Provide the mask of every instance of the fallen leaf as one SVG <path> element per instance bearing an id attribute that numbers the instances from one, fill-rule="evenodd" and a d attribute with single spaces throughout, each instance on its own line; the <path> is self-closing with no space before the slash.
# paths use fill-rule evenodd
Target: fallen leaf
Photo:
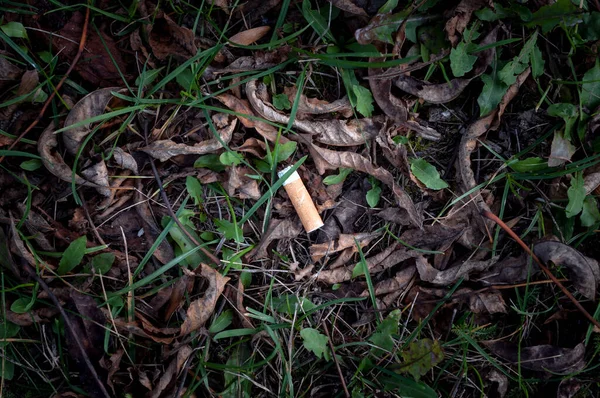
<path id="1" fill-rule="evenodd" d="M 409 266 L 404 268 L 396 273 L 393 278 L 387 279 L 377 283 L 374 287 L 374 291 L 376 296 L 385 295 L 392 292 L 403 292 L 405 288 L 409 285 L 413 278 L 416 272 L 415 266 Z M 370 293 L 367 289 L 361 293 L 360 297 L 369 297 Z"/>
<path id="2" fill-rule="evenodd" d="M 126 152 L 120 147 L 116 147 L 112 152 L 112 158 L 111 160 L 115 163 L 117 167 L 128 170 L 132 171 L 135 176 L 139 174 L 137 161 L 135 159 L 131 154 Z M 112 151 L 110 149 L 105 152 L 106 157 L 108 158 L 108 154 Z"/>
<path id="3" fill-rule="evenodd" d="M 110 197 L 114 192 L 110 189 L 110 184 L 108 170 L 104 160 L 101 160 L 88 167 L 81 169 L 80 174 L 82 176 L 88 181 L 96 185 L 97 187 L 97 191 L 102 195 L 106 197 Z M 105 206 L 99 206 L 103 208 L 107 206 Z"/>
<path id="4" fill-rule="evenodd" d="M 315 140 L 322 143 L 335 146 L 349 146 L 360 145 L 375 137 L 379 132 L 382 120 L 379 118 L 365 118 L 359 119 L 345 120 L 333 119 L 314 121 L 294 119 L 293 127 L 303 132 L 314 136 Z M 270 104 L 266 85 L 255 80 L 250 80 L 246 86 L 246 92 L 249 102 L 257 113 L 262 117 L 270 121 L 286 125 L 288 124 L 290 117 L 279 112 Z"/>
<path id="5" fill-rule="evenodd" d="M 234 45 L 248 46 L 264 37 L 270 30 L 270 26 L 262 26 L 243 31 L 236 34 L 232 36 L 229 40 Z"/>
<path id="6" fill-rule="evenodd" d="M 590 300 L 594 300 L 596 296 L 596 288 L 600 280 L 600 271 L 598 263 L 596 260 L 585 256 L 578 251 L 565 244 L 554 241 L 547 241 L 538 243 L 534 247 L 534 253 L 539 257 L 541 261 L 549 265 L 550 262 L 562 267 L 566 267 L 569 271 L 571 281 L 578 292 Z"/>
<path id="7" fill-rule="evenodd" d="M 217 131 L 221 140 L 215 138 L 207 140 L 191 145 L 181 143 L 177 143 L 171 140 L 161 140 L 155 141 L 148 145 L 138 149 L 163 162 L 175 156 L 184 155 L 200 155 L 214 152 L 224 147 L 221 142 L 227 144 L 231 139 L 237 123 L 237 119 L 231 119 L 229 125 Z"/>
<path id="8" fill-rule="evenodd" d="M 585 385 L 580 379 L 572 378 L 566 378 L 561 381 L 558 387 L 557 392 L 557 398 L 574 398 L 577 394 Z"/>
<path id="9" fill-rule="evenodd" d="M 500 292 L 496 290 L 480 291 L 470 291 L 470 289 L 465 289 L 468 290 L 467 294 L 470 311 L 476 314 L 487 313 L 487 314 L 506 313 L 507 311 L 505 302 Z M 458 290 L 456 294 L 457 296 L 466 293 L 460 290 Z"/>
<path id="10" fill-rule="evenodd" d="M 393 207 L 389 207 L 375 214 L 378 218 L 379 217 L 385 221 L 393 223 L 400 225 L 410 225 L 410 221 L 407 214 L 406 210 L 399 208 Z"/>
<path id="11" fill-rule="evenodd" d="M 425 338 L 411 342 L 406 349 L 402 351 L 402 357 L 404 361 L 401 365 L 399 370 L 402 372 L 408 372 L 418 381 L 421 377 L 431 370 L 444 359 L 444 352 L 438 340 L 433 340 L 426 338 Z"/>
<path id="12" fill-rule="evenodd" d="M 187 315 L 185 320 L 181 327 L 181 335 L 184 336 L 197 330 L 205 324 L 212 314 L 216 305 L 218 298 L 223 292 L 225 286 L 230 279 L 221 275 L 218 271 L 203 263 L 200 263 L 200 275 L 208 280 L 209 286 L 202 297 L 192 302 L 187 310 Z"/>
<path id="13" fill-rule="evenodd" d="M 176 357 L 171 361 L 159 380 L 154 389 L 147 396 L 151 398 L 158 398 L 162 396 L 169 396 L 174 397 L 177 386 L 177 379 L 183 367 L 193 352 L 193 349 L 188 345 L 184 345 L 177 350 Z"/>
<path id="14" fill-rule="evenodd" d="M 164 60 L 170 55 L 186 59 L 193 57 L 198 52 L 198 48 L 195 43 L 195 36 L 192 30 L 178 25 L 166 14 L 161 11 L 158 11 L 148 32 L 148 40 L 153 53 L 158 60 Z"/>
<path id="15" fill-rule="evenodd" d="M 258 260 L 266 258 L 270 258 L 270 254 L 268 251 L 268 247 L 273 241 L 283 239 L 291 239 L 297 237 L 302 231 L 302 226 L 294 219 L 287 218 L 285 219 L 271 219 L 267 231 L 262 236 L 261 240 L 254 250 L 247 255 L 248 261 Z"/>
<path id="16" fill-rule="evenodd" d="M 279 46 L 276 50 L 270 51 L 255 51 L 252 56 L 248 56 L 238 57 L 225 68 L 212 70 L 215 75 L 226 73 L 235 73 L 267 69 L 271 68 L 285 62 L 288 58 L 289 53 L 291 49 L 289 46 Z"/>
<path id="17" fill-rule="evenodd" d="M 124 348 L 119 348 L 115 353 L 111 355 L 109 359 L 110 365 L 107 370 L 108 370 L 107 381 L 108 386 L 110 387 L 114 395 L 116 396 L 115 388 L 113 378 L 116 373 L 119 369 L 122 358 L 124 354 Z"/>
<path id="18" fill-rule="evenodd" d="M 105 34 L 100 27 L 96 29 L 88 29 L 84 53 L 73 69 L 79 76 L 90 83 L 91 87 L 109 87 L 122 82 L 122 72 L 128 69 L 122 56 L 123 52 L 117 45 L 111 35 Z M 53 40 L 54 54 L 60 54 L 64 62 L 70 63 L 77 53 L 84 24 L 84 14 L 76 10 L 69 21 L 63 26 L 61 30 L 52 35 Z"/>
<path id="19" fill-rule="evenodd" d="M 445 28 L 449 40 L 454 48 L 460 40 L 459 35 L 463 33 L 471 18 L 473 12 L 481 8 L 486 5 L 489 5 L 493 9 L 490 1 L 484 0 L 462 0 L 453 11 L 453 15 L 446 23 Z"/>
<path id="20" fill-rule="evenodd" d="M 251 199 L 258 200 L 262 195 L 258 186 L 258 182 L 254 179 L 247 177 L 248 174 L 255 174 L 249 168 L 245 167 L 232 166 L 228 170 L 229 178 L 226 185 L 226 189 L 229 195 L 241 199 Z"/>
<path id="21" fill-rule="evenodd" d="M 539 269 L 536 263 L 529 260 L 528 256 L 525 253 L 520 256 L 514 257 L 508 257 L 498 262 L 480 276 L 477 281 L 482 282 L 486 285 L 498 285 L 519 283 L 528 280 L 534 274 L 539 271 Z"/>
<path id="22" fill-rule="evenodd" d="M 0 51 L 0 89 L 4 89 L 9 86 L 14 84 L 14 83 L 22 73 L 22 70 L 10 62 L 5 56 L 7 53 L 3 51 Z"/>
<path id="23" fill-rule="evenodd" d="M 297 103 L 297 113 L 296 117 L 300 117 L 307 114 L 314 115 L 337 113 L 341 114 L 344 118 L 349 118 L 353 116 L 353 109 L 347 96 L 332 102 L 322 100 L 315 98 L 310 98 L 303 94 L 302 93 L 299 100 Z M 297 92 L 297 86 L 289 87 L 284 87 L 284 93 L 292 104 L 295 101 Z"/>
<path id="24" fill-rule="evenodd" d="M 363 9 L 350 0 L 328 0 L 332 5 L 342 10 L 352 14 L 363 16 L 367 16 L 367 14 L 364 9 Z"/>
<path id="25" fill-rule="evenodd" d="M 357 241 L 361 248 L 368 246 L 372 240 L 380 235 L 380 233 L 360 233 L 356 234 L 341 234 L 338 239 L 334 241 L 328 241 L 323 243 L 311 245 L 309 249 L 310 251 L 312 261 L 316 262 L 325 257 L 351 247 L 353 247 L 358 252 Z"/>
<path id="26" fill-rule="evenodd" d="M 421 229 L 409 229 L 400 235 L 400 239 L 408 245 L 422 249 L 436 251 L 443 250 L 443 248 L 456 241 L 463 234 L 463 230 L 460 228 L 453 228 L 445 226 L 441 224 L 436 224 L 432 225 L 426 225 Z"/>
<path id="27" fill-rule="evenodd" d="M 319 147 L 311 143 L 309 139 L 303 137 L 303 140 L 309 147 L 310 152 L 318 172 L 322 175 L 327 170 L 334 170 L 340 168 L 351 168 L 357 171 L 366 173 L 376 178 L 390 187 L 395 195 L 398 205 L 407 211 L 410 220 L 412 224 L 420 228 L 422 224 L 422 219 L 412 200 L 396 182 L 393 176 L 387 169 L 373 165 L 369 160 L 355 152 L 339 152 Z"/>
<path id="28" fill-rule="evenodd" d="M 254 117 L 255 115 L 250 106 L 248 101 L 240 99 L 230 94 L 222 94 L 214 97 L 230 109 L 236 113 L 235 117 L 236 116 L 244 126 L 250 128 L 254 128 L 257 121 L 253 119 L 246 118 L 244 115 L 252 116 Z"/>
<path id="29" fill-rule="evenodd" d="M 519 363 L 522 368 L 538 371 L 544 371 L 556 374 L 571 374 L 583 369 L 585 366 L 585 347 L 583 343 L 579 344 L 574 349 L 556 347 L 551 345 L 542 345 L 526 347 L 520 347 L 516 344 L 503 341 L 482 342 L 492 353 L 514 364 Z"/>
<path id="30" fill-rule="evenodd" d="M 497 256 L 485 261 L 467 260 L 454 265 L 443 271 L 438 270 L 431 266 L 427 260 L 419 256 L 416 263 L 419 274 L 421 280 L 437 285 L 443 286 L 452 284 L 461 278 L 468 280 L 472 272 L 480 272 L 486 270 L 498 261 L 498 257 Z"/>
<path id="31" fill-rule="evenodd" d="M 570 141 L 564 138 L 562 133 L 557 131 L 554 135 L 551 146 L 551 152 L 548 161 L 548 167 L 557 167 L 561 166 L 570 160 L 576 150 L 575 146 L 570 143 Z"/>

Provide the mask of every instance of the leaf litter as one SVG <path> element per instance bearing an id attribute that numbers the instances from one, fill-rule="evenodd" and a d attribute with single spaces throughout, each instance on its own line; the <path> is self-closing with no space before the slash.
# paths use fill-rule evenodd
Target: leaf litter
<path id="1" fill-rule="evenodd" d="M 547 321 L 565 328 L 563 316 L 580 317 L 513 240 L 480 215 L 483 210 L 501 215 L 547 267 L 556 272 L 586 308 L 595 299 L 600 274 L 592 241 L 600 222 L 596 199 L 598 185 L 595 83 L 598 68 L 593 45 L 582 54 L 578 46 L 596 40 L 592 12 L 563 1 L 540 6 L 464 0 L 447 5 L 433 0 L 405 7 L 392 1 L 377 6 L 357 1 L 304 2 L 300 10 L 275 0 L 240 4 L 213 0 L 209 9 L 193 10 L 183 3 L 170 7 L 146 1 L 129 10 L 94 11 L 89 25 L 81 11 L 60 9 L 56 21 L 11 12 L 2 24 L 0 63 L 1 110 L 0 241 L 7 307 L 0 331 L 43 335 L 42 353 L 64 338 L 65 353 L 43 356 L 59 358 L 61 371 L 78 369 L 80 386 L 89 396 L 103 396 L 85 364 L 88 360 L 114 394 L 139 392 L 156 397 L 196 394 L 204 387 L 211 394 L 256 396 L 259 391 L 286 395 L 273 380 L 281 378 L 275 362 L 258 372 L 253 368 L 285 343 L 290 349 L 290 387 L 305 394 L 297 372 L 315 372 L 301 364 L 333 362 L 314 379 L 314 388 L 367 396 L 377 389 L 405 396 L 435 397 L 435 390 L 478 395 L 468 383 L 458 385 L 461 353 L 451 341 L 457 336 L 478 372 L 491 375 L 482 387 L 506 391 L 506 382 L 521 389 L 509 369 L 570 375 L 593 366 L 591 335 L 597 331 L 575 321 L 566 332 L 549 331 L 542 337 L 533 326 L 520 330 L 521 340 L 512 344 L 513 315 L 528 325 L 538 326 L 529 314 L 553 310 Z M 305 234 L 287 195 L 280 192 L 277 171 L 294 164 L 325 224 L 318 232 Z M 1 346 L 17 373 L 2 364 L 3 381 L 25 378 L 13 340 Z M 46 101 L 63 69 L 80 50 L 83 56 L 52 103 Z M 51 294 L 70 312 L 77 334 L 61 333 L 57 307 L 47 304 Z M 54 293 L 41 292 L 22 266 L 35 268 Z M 348 385 L 348 369 L 378 386 Z M 47 128 L 19 134 L 38 117 Z M 575 69 L 554 63 L 558 47 Z M 535 113 L 537 126 L 523 126 L 524 111 Z M 74 379 L 67 379 L 57 396 L 67 396 Z M 563 9 L 582 15 L 580 19 L 559 18 Z M 493 367 L 479 353 L 505 360 Z M 321 384 L 324 379 L 341 381 L 333 388 Z M 577 40 L 555 40 L 568 31 Z M 337 41 L 339 32 L 357 41 Z M 53 361 L 52 375 L 62 378 Z M 207 265 L 213 252 L 218 264 Z M 210 373 L 196 370 L 209 363 Z M 436 110 L 448 116 L 435 119 Z M 74 348 L 81 342 L 86 354 Z"/>

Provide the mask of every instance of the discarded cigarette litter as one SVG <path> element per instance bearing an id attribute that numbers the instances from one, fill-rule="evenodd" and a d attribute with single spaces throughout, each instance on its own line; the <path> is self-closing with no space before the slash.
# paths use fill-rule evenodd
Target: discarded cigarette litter
<path id="1" fill-rule="evenodd" d="M 286 180 L 283 185 L 306 231 L 309 233 L 322 227 L 324 224 L 304 184 L 297 171 L 294 171 Z M 280 178 L 292 168 L 289 166 L 278 172 Z"/>

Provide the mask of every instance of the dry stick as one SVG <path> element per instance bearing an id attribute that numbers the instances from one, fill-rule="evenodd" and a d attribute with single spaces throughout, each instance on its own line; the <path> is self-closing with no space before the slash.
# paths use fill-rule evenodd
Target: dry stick
<path id="1" fill-rule="evenodd" d="M 89 25 L 90 8 L 88 7 L 86 10 L 85 20 L 79 45 L 77 54 L 73 59 L 66 73 L 49 96 L 40 112 L 36 118 L 15 140 L 8 148 L 9 151 L 13 149 L 41 120 L 43 118 L 44 114 L 51 102 L 70 74 L 81 57 L 87 40 L 88 25 Z M 4 159 L 5 156 L 0 156 L 0 165 Z"/>
<path id="2" fill-rule="evenodd" d="M 182 224 L 174 212 L 166 193 L 163 188 L 163 184 L 153 159 L 150 155 L 148 155 L 149 161 L 162 198 L 167 209 L 169 215 L 189 240 L 197 246 L 199 246 L 201 251 L 216 265 L 220 265 L 220 260 L 212 253 L 202 246 L 189 232 Z M 148 145 L 148 122 L 143 120 L 143 126 L 146 145 Z"/>
<path id="3" fill-rule="evenodd" d="M 573 303 L 576 307 L 594 326 L 600 330 L 600 324 L 578 301 L 564 286 L 551 272 L 531 250 L 518 236 L 518 235 L 494 214 L 488 211 L 483 211 L 481 214 L 485 217 L 493 221 L 497 224 L 515 240 L 525 251 L 529 255 L 534 259 L 539 266 L 546 274 L 563 292 Z"/>
<path id="4" fill-rule="evenodd" d="M 337 369 L 339 377 L 345 393 L 346 398 L 352 397 L 351 396 L 347 388 L 345 380 L 340 366 L 335 355 L 335 352 L 331 337 L 326 323 L 326 322 L 325 318 L 322 322 L 325 332 L 328 338 L 328 341 L 330 349 L 332 353 L 333 359 Z"/>
<path id="5" fill-rule="evenodd" d="M 110 395 L 103 384 L 98 375 L 86 352 L 84 347 L 71 322 L 65 311 L 57 298 L 44 281 L 38 276 L 33 268 L 21 257 L 21 263 L 26 272 L 37 282 L 48 295 L 48 296 L 57 308 L 63 318 L 66 325 L 80 352 L 85 364 L 99 388 L 104 397 L 110 398 Z"/>

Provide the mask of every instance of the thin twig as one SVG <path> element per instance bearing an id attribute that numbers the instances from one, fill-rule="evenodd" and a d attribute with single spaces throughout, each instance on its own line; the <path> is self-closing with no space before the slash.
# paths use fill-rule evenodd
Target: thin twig
<path id="1" fill-rule="evenodd" d="M 82 56 L 87 38 L 88 29 L 90 13 L 90 8 L 87 6 L 84 24 L 77 53 L 71 62 L 71 64 L 63 77 L 56 86 L 46 101 L 40 112 L 36 118 L 13 142 L 8 149 L 10 151 L 42 120 L 45 112 L 56 95 Z M 0 156 L 0 163 L 1 164 L 5 156 Z"/>
<path id="2" fill-rule="evenodd" d="M 162 198 L 167 209 L 169 215 L 189 240 L 197 246 L 199 246 L 201 251 L 216 265 L 220 265 L 220 260 L 216 256 L 201 245 L 201 243 L 196 240 L 182 224 L 174 212 L 167 195 L 163 188 L 163 184 L 153 159 L 150 155 L 148 155 L 149 161 Z M 142 122 L 143 126 L 145 141 L 148 146 L 148 121 L 144 119 Z"/>
<path id="3" fill-rule="evenodd" d="M 334 346 L 333 347 L 332 339 L 327 326 L 327 325 L 325 318 L 322 322 L 324 329 L 325 332 L 327 336 L 329 345 L 332 355 L 334 362 L 336 366 L 341 383 L 345 393 L 346 398 L 352 397 L 351 396 L 347 388 L 345 380 L 340 366 L 337 360 L 335 353 Z"/>
<path id="4" fill-rule="evenodd" d="M 26 272 L 36 281 L 47 294 L 50 299 L 58 309 L 70 334 L 75 342 L 80 352 L 84 362 L 94 380 L 98 386 L 103 396 L 107 398 L 110 398 L 110 395 L 103 384 L 98 375 L 86 352 L 82 342 L 78 334 L 77 334 L 71 321 L 57 298 L 45 282 L 37 274 L 33 268 L 29 265 L 25 259 L 21 258 L 21 263 Z"/>
<path id="5" fill-rule="evenodd" d="M 530 255 L 533 259 L 544 272 L 563 292 L 573 303 L 580 312 L 595 326 L 600 330 L 600 324 L 579 302 L 564 286 L 541 261 L 519 237 L 516 233 L 494 214 L 488 211 L 483 211 L 482 215 L 496 223 L 518 243 L 528 255 Z"/>

